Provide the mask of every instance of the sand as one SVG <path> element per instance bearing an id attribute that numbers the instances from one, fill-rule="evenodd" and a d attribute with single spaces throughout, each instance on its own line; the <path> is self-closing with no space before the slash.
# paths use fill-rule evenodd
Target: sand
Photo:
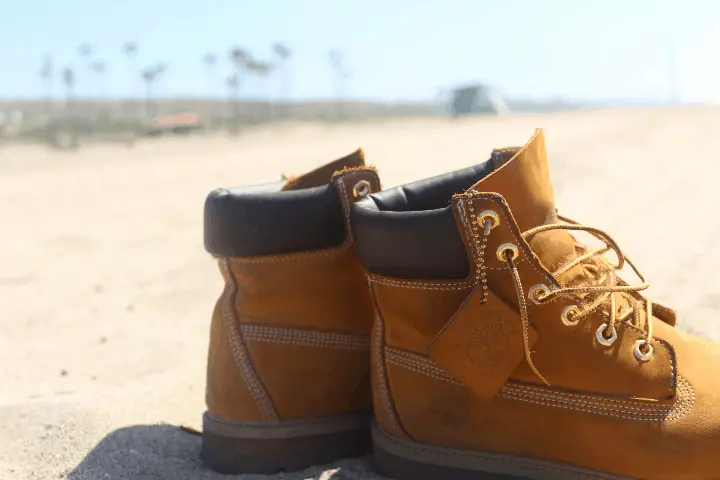
<path id="1" fill-rule="evenodd" d="M 228 479 L 205 470 L 199 460 L 200 439 L 175 427 L 182 424 L 199 428 L 203 408 L 204 373 L 210 313 L 222 282 L 216 267 L 202 247 L 202 210 L 205 194 L 216 187 L 274 180 L 283 172 L 300 172 L 362 146 L 384 176 L 385 187 L 485 161 L 491 148 L 525 143 L 536 126 L 545 127 L 560 213 L 609 231 L 653 282 L 651 297 L 679 309 L 682 327 L 713 336 L 720 330 L 719 250 L 714 247 L 720 231 L 717 207 L 720 108 L 690 107 L 675 109 L 586 111 L 549 115 L 467 119 L 414 119 L 330 126 L 300 125 L 254 131 L 236 139 L 217 137 L 161 140 L 127 149 L 117 146 L 93 146 L 74 154 L 53 153 L 39 148 L 6 146 L 0 149 L 0 404 L 0 479 Z M 281 478 L 374 478 L 364 461 L 346 461 Z"/>

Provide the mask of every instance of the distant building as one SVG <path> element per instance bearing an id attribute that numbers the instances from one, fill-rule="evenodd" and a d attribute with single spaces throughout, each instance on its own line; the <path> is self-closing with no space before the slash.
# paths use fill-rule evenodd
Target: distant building
<path id="1" fill-rule="evenodd" d="M 485 85 L 477 84 L 455 88 L 452 92 L 452 98 L 450 104 L 451 113 L 456 116 L 481 113 L 486 113 L 498 115 L 506 114 L 510 112 L 502 96 Z"/>
<path id="2" fill-rule="evenodd" d="M 15 109 L 17 110 L 12 110 L 9 116 L 9 122 L 15 124 L 20 124 L 23 122 L 24 116 L 24 111 L 20 110 Z"/>
<path id="3" fill-rule="evenodd" d="M 202 124 L 200 116 L 194 113 L 184 112 L 184 113 L 165 115 L 154 117 L 152 120 L 147 133 L 151 135 L 160 135 L 166 133 L 180 134 L 185 133 L 202 128 Z"/>

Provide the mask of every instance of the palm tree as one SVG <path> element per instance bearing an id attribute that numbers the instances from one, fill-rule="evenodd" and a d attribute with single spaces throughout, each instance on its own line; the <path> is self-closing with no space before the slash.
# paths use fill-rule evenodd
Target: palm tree
<path id="1" fill-rule="evenodd" d="M 66 90 L 66 98 L 65 109 L 68 117 L 64 123 L 66 123 L 67 131 L 65 135 L 56 133 L 50 135 L 52 136 L 51 141 L 59 145 L 71 145 L 75 142 L 72 139 L 76 138 L 76 122 L 72 117 L 75 109 L 74 100 L 74 92 L 76 84 L 76 78 L 75 71 L 70 67 L 65 67 L 62 72 L 62 82 Z M 70 140 L 70 144 L 66 143 Z"/>
<path id="2" fill-rule="evenodd" d="M 106 73 L 106 63 L 100 60 L 92 61 L 91 67 L 92 71 L 97 75 L 98 86 L 97 97 L 98 106 L 98 110 L 101 110 L 101 98 L 103 94 L 104 86 L 104 77 Z"/>
<path id="3" fill-rule="evenodd" d="M 76 83 L 76 79 L 74 70 L 70 67 L 64 67 L 62 75 L 62 81 L 64 86 L 66 90 L 66 108 L 70 108 L 72 104 L 74 90 Z"/>
<path id="4" fill-rule="evenodd" d="M 94 52 L 92 45 L 84 43 L 78 46 L 78 53 L 82 60 L 86 62 L 92 70 L 92 59 Z"/>
<path id="5" fill-rule="evenodd" d="M 145 116 L 148 117 L 150 116 L 151 88 L 154 82 L 156 77 L 156 73 L 154 68 L 147 68 L 141 72 L 141 76 L 146 86 L 145 109 Z"/>
<path id="6" fill-rule="evenodd" d="M 215 78 L 217 62 L 217 55 L 210 53 L 208 53 L 203 56 L 202 60 L 207 70 L 208 76 L 208 85 L 209 95 L 212 96 L 214 92 L 215 86 Z"/>
<path id="7" fill-rule="evenodd" d="M 350 75 L 349 71 L 345 67 L 343 55 L 339 50 L 331 50 L 328 55 L 331 66 L 335 72 L 336 78 L 336 98 L 335 100 L 337 109 L 338 119 L 343 119 L 344 117 L 343 99 L 345 91 L 345 84 Z"/>
<path id="8" fill-rule="evenodd" d="M 104 75 L 106 72 L 106 63 L 102 61 L 96 60 L 91 65 L 91 67 L 94 72 L 95 73 L 99 75 Z"/>
<path id="9" fill-rule="evenodd" d="M 238 73 L 232 73 L 226 80 L 226 85 L 228 89 L 228 105 L 232 104 L 233 108 L 232 107 L 233 112 L 232 117 L 233 119 L 229 130 L 233 134 L 237 134 L 239 125 L 239 96 L 240 78 Z"/>
<path id="10" fill-rule="evenodd" d="M 161 76 L 166 70 L 166 65 L 159 63 L 145 69 L 141 72 L 141 76 L 146 85 L 145 111 L 145 115 L 148 119 L 155 114 L 152 102 L 152 89 L 158 81 Z"/>
<path id="11" fill-rule="evenodd" d="M 216 85 L 216 68 L 218 59 L 216 55 L 211 53 L 208 53 L 204 55 L 202 60 L 207 70 L 208 76 L 208 89 L 209 93 L 208 100 L 210 107 L 210 123 L 214 126 L 216 114 L 212 97 L 214 96 Z"/>
<path id="12" fill-rule="evenodd" d="M 244 70 L 248 61 L 252 60 L 250 54 L 245 50 L 241 48 L 237 47 L 232 49 L 230 53 L 230 58 L 234 65 L 237 70 Z"/>
<path id="13" fill-rule="evenodd" d="M 280 70 L 281 82 L 279 96 L 281 97 L 285 97 L 285 101 L 288 102 L 287 115 L 292 116 L 290 97 L 291 84 L 292 80 L 290 71 L 287 64 L 288 59 L 291 57 L 292 53 L 288 47 L 281 43 L 277 43 L 273 45 L 273 52 L 276 59 L 276 67 Z"/>
<path id="14" fill-rule="evenodd" d="M 94 71 L 93 64 L 94 48 L 88 43 L 84 43 L 78 46 L 78 53 L 79 55 L 89 68 L 92 71 Z M 89 97 L 89 104 L 92 109 L 93 106 L 93 96 L 91 92 L 86 95 Z"/>
<path id="15" fill-rule="evenodd" d="M 158 81 L 161 77 L 167 70 L 167 66 L 168 65 L 163 62 L 160 62 L 156 63 L 155 68 L 157 73 L 157 77 L 156 81 Z"/>
<path id="16" fill-rule="evenodd" d="M 135 64 L 134 59 L 136 58 L 138 51 L 138 44 L 135 42 L 127 42 L 122 45 L 121 50 L 124 56 L 128 59 L 129 73 L 128 79 L 135 80 Z M 128 95 L 130 96 L 125 104 L 125 115 L 131 114 L 131 99 L 132 95 Z"/>
<path id="17" fill-rule="evenodd" d="M 229 59 L 235 70 L 235 72 L 225 81 L 230 91 L 233 104 L 233 133 L 237 133 L 240 119 L 239 112 L 239 91 L 243 75 L 247 73 L 248 69 L 248 63 L 252 61 L 249 53 L 244 49 L 240 47 L 233 47 L 229 53 Z"/>
<path id="18" fill-rule="evenodd" d="M 156 77 L 154 85 L 156 89 L 155 93 L 157 98 L 157 90 L 161 81 L 164 79 L 164 75 L 167 71 L 168 68 L 166 63 L 162 62 L 158 62 L 156 65 Z"/>
<path id="19" fill-rule="evenodd" d="M 138 49 L 138 47 L 137 43 L 133 42 L 126 42 L 122 47 L 122 51 L 126 56 L 130 58 L 134 57 L 137 53 Z"/>
<path id="20" fill-rule="evenodd" d="M 53 79 L 54 75 L 52 58 L 50 56 L 46 55 L 43 59 L 39 75 L 44 84 L 46 92 L 46 115 L 50 115 L 52 108 L 52 95 Z"/>
<path id="21" fill-rule="evenodd" d="M 78 47 L 78 52 L 82 59 L 88 60 L 92 57 L 93 53 L 93 48 L 90 44 L 86 43 L 82 44 Z"/>
<path id="22" fill-rule="evenodd" d="M 261 79 L 261 81 L 266 81 L 272 71 L 273 67 L 270 63 L 254 60 L 249 60 L 246 65 L 248 73 L 255 75 Z M 262 119 L 262 115 L 256 115 L 256 119 Z M 270 117 L 272 117 L 271 107 L 267 109 L 270 110 Z"/>

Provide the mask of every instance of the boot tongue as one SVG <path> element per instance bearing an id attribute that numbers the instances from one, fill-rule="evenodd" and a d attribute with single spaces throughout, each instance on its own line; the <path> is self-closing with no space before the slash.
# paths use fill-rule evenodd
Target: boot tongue
<path id="1" fill-rule="evenodd" d="M 494 150 L 491 159 L 495 169 L 491 174 L 475 184 L 471 189 L 480 192 L 495 192 L 501 194 L 509 204 L 514 218 L 522 232 L 541 225 L 560 223 L 555 206 L 554 195 L 549 173 L 543 129 L 537 129 L 531 139 L 525 146 Z M 567 230 L 558 229 L 539 233 L 528 239 L 528 244 L 545 268 L 552 274 L 578 257 L 578 251 L 583 251 L 575 239 Z M 563 273 L 555 276 L 561 286 L 572 286 L 595 283 L 594 274 L 582 263 Z M 616 296 L 616 308 L 623 311 L 628 305 L 627 298 Z"/>
<path id="2" fill-rule="evenodd" d="M 537 226 L 559 222 L 556 211 L 546 152 L 545 139 L 542 129 L 536 129 L 533 136 L 525 146 L 494 150 L 491 158 L 495 171 L 475 184 L 471 189 L 480 192 L 495 192 L 501 194 L 507 201 L 522 233 Z M 577 257 L 575 239 L 565 230 L 552 230 L 534 235 L 528 240 L 530 247 L 548 271 L 553 272 Z M 568 284 L 576 280 L 578 275 L 583 275 L 583 269 L 575 267 L 558 278 L 561 284 Z"/>
<path id="3" fill-rule="evenodd" d="M 302 175 L 290 177 L 282 190 L 298 190 L 316 187 L 328 184 L 331 180 L 334 173 L 345 169 L 361 167 L 365 165 L 364 153 L 362 149 L 361 148 L 346 156 L 322 166 Z"/>

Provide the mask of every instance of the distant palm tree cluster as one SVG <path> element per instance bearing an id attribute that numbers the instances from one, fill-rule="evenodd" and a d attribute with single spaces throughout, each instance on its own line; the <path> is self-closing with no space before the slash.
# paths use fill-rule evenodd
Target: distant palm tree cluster
<path id="1" fill-rule="evenodd" d="M 293 52 L 283 43 L 275 43 L 272 47 L 272 61 L 259 60 L 243 48 L 233 47 L 229 49 L 227 59 L 232 67 L 232 73 L 223 81 L 228 94 L 228 105 L 233 104 L 233 117 L 238 118 L 239 98 L 242 86 L 250 75 L 265 79 L 276 73 L 281 77 L 283 95 L 287 95 L 291 79 L 287 63 Z M 133 75 L 138 75 L 145 86 L 145 102 L 144 113 L 146 117 L 154 116 L 153 100 L 157 84 L 166 74 L 168 70 L 167 64 L 160 62 L 138 68 L 136 62 L 139 46 L 137 42 L 127 42 L 121 46 L 122 55 L 127 59 Z M 52 104 L 51 95 L 54 85 L 59 82 L 64 89 L 67 106 L 73 105 L 76 95 L 77 78 L 80 72 L 72 67 L 65 67 L 56 71 L 51 56 L 44 56 L 39 75 L 45 85 L 48 103 Z M 106 61 L 98 57 L 94 48 L 91 44 L 86 43 L 78 46 L 77 53 L 97 82 L 97 94 L 93 96 L 101 99 L 108 69 Z M 344 81 L 348 78 L 349 74 L 344 65 L 341 53 L 337 49 L 329 52 L 328 59 L 337 79 L 337 95 L 342 96 Z M 207 73 L 211 92 L 215 91 L 218 85 L 217 69 L 220 59 L 218 54 L 209 52 L 199 59 Z"/>

